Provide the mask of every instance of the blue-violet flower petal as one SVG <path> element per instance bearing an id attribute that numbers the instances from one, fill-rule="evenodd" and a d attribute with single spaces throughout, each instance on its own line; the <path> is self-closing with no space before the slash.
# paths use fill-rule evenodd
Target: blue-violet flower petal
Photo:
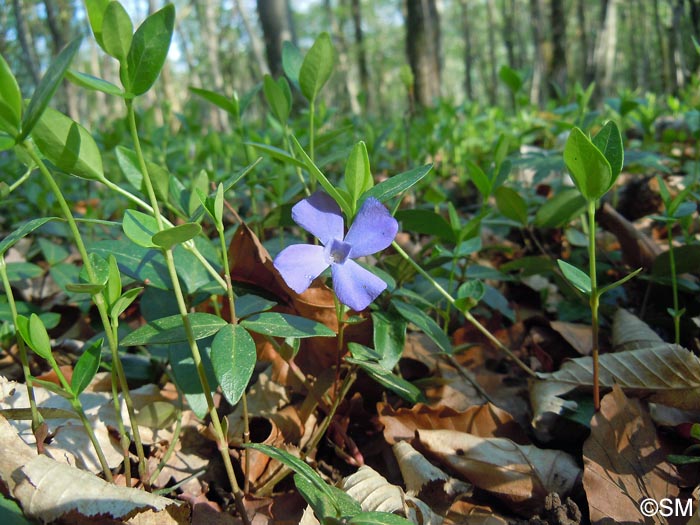
<path id="1" fill-rule="evenodd" d="M 364 202 L 357 215 L 344 240 L 352 246 L 349 256 L 354 258 L 373 254 L 388 247 L 394 239 L 398 231 L 398 223 L 383 204 L 377 199 L 370 197 Z"/>

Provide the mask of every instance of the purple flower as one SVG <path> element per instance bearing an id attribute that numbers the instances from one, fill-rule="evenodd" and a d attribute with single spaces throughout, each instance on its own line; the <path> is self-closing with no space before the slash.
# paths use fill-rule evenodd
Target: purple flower
<path id="1" fill-rule="evenodd" d="M 295 222 L 318 238 L 323 246 L 300 244 L 287 247 L 275 258 L 274 265 L 290 288 L 299 293 L 304 292 L 315 278 L 330 266 L 334 290 L 340 302 L 356 311 L 364 310 L 387 286 L 383 280 L 362 267 L 352 259 L 373 254 L 389 246 L 398 232 L 398 223 L 380 201 L 371 197 L 365 200 L 347 234 L 344 237 L 344 223 L 339 206 L 327 193 L 317 192 L 292 207 L 292 217 Z"/>

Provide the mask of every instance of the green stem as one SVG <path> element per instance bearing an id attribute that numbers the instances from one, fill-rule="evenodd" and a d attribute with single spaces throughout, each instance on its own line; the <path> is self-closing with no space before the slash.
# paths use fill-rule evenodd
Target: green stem
<path id="1" fill-rule="evenodd" d="M 679 311 L 679 305 L 678 290 L 675 259 L 673 243 L 673 236 L 672 231 L 673 227 L 673 223 L 668 224 L 669 263 L 670 263 L 671 278 L 673 301 L 673 307 L 674 311 L 673 315 L 674 329 L 674 338 L 675 344 L 680 345 L 680 321 L 681 315 Z"/>
<path id="2" fill-rule="evenodd" d="M 32 430 L 36 439 L 37 450 L 41 452 L 42 446 L 37 437 L 38 430 L 44 422 L 43 417 L 37 408 L 35 395 L 33 385 L 33 377 L 29 365 L 27 351 L 24 341 L 17 330 L 16 342 L 19 350 L 20 360 L 26 384 L 32 419 Z M 10 310 L 13 325 L 17 328 L 17 320 L 18 314 L 6 267 L 6 263 L 3 255 L 0 255 L 0 274 Z"/>
<path id="3" fill-rule="evenodd" d="M 238 485 L 232 465 L 228 447 L 227 437 L 224 433 L 218 413 L 215 406 L 209 383 L 201 356 L 188 315 L 188 311 L 177 273 L 172 250 L 162 249 L 179 311 L 185 330 L 186 337 L 197 373 L 207 402 L 208 411 L 217 440 L 217 445 L 224 464 L 231 487 L 237 509 L 245 525 L 251 524 L 244 505 L 243 494 Z M 136 124 L 133 101 L 126 100 L 127 118 L 130 132 L 148 196 L 159 231 L 164 230 L 164 222 L 142 152 Z"/>
<path id="4" fill-rule="evenodd" d="M 118 343 L 112 332 L 109 318 L 107 305 L 102 292 L 92 296 L 99 313 L 112 355 L 113 369 L 116 373 L 128 413 L 139 462 L 139 474 L 144 480 L 145 472 L 145 456 L 126 377 L 118 352 Z M 91 282 L 96 282 L 97 278 L 76 222 L 68 205 L 58 185 L 42 160 L 37 154 L 31 144 L 23 143 L 23 147 L 30 157 L 38 167 L 54 194 L 71 231 L 76 246 L 81 256 L 86 271 Z M 116 414 L 116 418 L 121 418 L 121 411 Z"/>
<path id="5" fill-rule="evenodd" d="M 519 358 L 507 347 L 499 340 L 468 311 L 462 311 L 463 316 L 470 323 L 480 332 L 493 344 L 511 358 L 516 364 L 520 368 L 531 377 L 536 377 L 536 373 Z M 421 275 L 428 280 L 433 287 L 447 300 L 449 304 L 456 308 L 454 298 L 426 271 L 409 256 L 395 240 L 392 245 L 397 252 Z"/>
<path id="6" fill-rule="evenodd" d="M 597 413 L 600 409 L 599 368 L 599 322 L 598 313 L 600 296 L 598 292 L 597 281 L 596 258 L 596 223 L 595 219 L 596 205 L 595 199 L 588 202 L 588 232 L 589 244 L 588 248 L 589 254 L 589 274 L 591 282 L 590 305 L 592 320 L 592 350 L 593 372 L 593 396 L 594 408 Z"/>

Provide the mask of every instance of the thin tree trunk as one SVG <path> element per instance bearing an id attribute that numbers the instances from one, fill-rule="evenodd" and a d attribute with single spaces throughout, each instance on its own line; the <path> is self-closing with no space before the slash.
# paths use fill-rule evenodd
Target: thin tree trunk
<path id="1" fill-rule="evenodd" d="M 603 25 L 603 29 L 598 39 L 598 44 L 596 48 L 595 57 L 596 82 L 599 96 L 604 96 L 609 93 L 612 87 L 615 67 L 615 59 L 617 48 L 617 37 L 618 25 L 617 0 L 608 0 L 605 12 L 605 21 Z"/>
<path id="2" fill-rule="evenodd" d="M 295 42 L 295 37 L 291 14 L 290 6 L 288 0 L 257 0 L 257 10 L 264 37 L 267 62 L 270 70 L 273 77 L 277 78 L 284 74 L 282 63 L 282 47 L 284 41 Z"/>
<path id="3" fill-rule="evenodd" d="M 367 112 L 371 112 L 373 108 L 373 93 L 370 86 L 370 77 L 363 31 L 362 27 L 361 0 L 350 0 L 350 6 L 353 22 L 353 26 L 356 49 L 357 65 L 359 73 L 361 90 L 364 95 L 365 101 L 365 107 Z"/>
<path id="4" fill-rule="evenodd" d="M 204 52 L 200 57 L 200 61 L 205 65 L 207 88 L 225 95 L 223 78 L 219 58 L 219 48 L 220 34 L 216 21 L 219 16 L 219 4 L 214 0 L 193 0 L 200 29 L 200 38 L 204 46 Z M 226 115 L 219 108 L 209 105 L 208 121 L 215 130 L 226 130 L 228 126 Z"/>
<path id="5" fill-rule="evenodd" d="M 580 63 L 577 69 L 579 72 L 579 80 L 584 86 L 590 83 L 592 80 L 588 58 L 589 54 L 588 32 L 586 28 L 585 4 L 587 0 L 577 0 L 576 6 L 579 43 L 579 59 Z"/>
<path id="6" fill-rule="evenodd" d="M 566 34 L 566 17 L 563 0 L 551 0 L 550 7 L 550 15 L 551 35 L 552 51 L 548 66 L 547 76 L 548 80 L 548 88 L 550 97 L 557 97 L 561 93 L 565 93 L 567 80 Z"/>
<path id="7" fill-rule="evenodd" d="M 544 46 L 544 30 L 540 0 L 530 0 L 530 14 L 534 52 L 532 79 L 530 94 L 530 100 L 532 104 L 542 105 L 543 101 L 543 95 L 542 84 L 544 80 L 545 65 Z"/>
<path id="8" fill-rule="evenodd" d="M 688 0 L 690 11 L 690 17 L 693 35 L 696 41 L 700 42 L 700 3 L 696 0 Z M 700 62 L 700 56 L 696 53 L 691 53 L 691 71 L 696 71 Z"/>
<path id="9" fill-rule="evenodd" d="M 406 47 L 409 60 L 414 77 L 414 93 L 416 102 L 421 106 L 426 107 L 432 105 L 440 95 L 441 62 L 440 55 L 440 32 L 438 12 L 434 0 L 406 0 Z"/>
<path id="10" fill-rule="evenodd" d="M 473 72 L 475 54 L 473 50 L 472 33 L 469 8 L 469 0 L 460 0 L 461 9 L 462 31 L 464 42 L 464 66 L 465 70 L 464 87 L 467 100 L 474 100 L 474 89 L 472 72 Z"/>
<path id="11" fill-rule="evenodd" d="M 266 61 L 263 55 L 261 42 L 258 36 L 253 29 L 244 6 L 240 0 L 234 0 L 234 3 L 242 21 L 250 41 L 250 46 L 260 77 L 271 72 Z"/>
<path id="12" fill-rule="evenodd" d="M 351 112 L 356 115 L 360 113 L 361 109 L 358 100 L 358 93 L 359 89 L 355 77 L 351 74 L 350 65 L 348 57 L 348 46 L 341 25 L 334 14 L 333 7 L 330 0 L 324 0 L 324 5 L 328 19 L 328 24 L 331 29 L 337 43 L 338 68 L 344 79 Z"/>
<path id="13" fill-rule="evenodd" d="M 668 46 L 664 34 L 659 8 L 659 4 L 658 0 L 653 0 L 654 22 L 657 44 L 659 48 L 660 68 L 663 74 L 663 80 L 657 88 L 657 92 L 667 92 L 672 90 L 671 70 L 670 69 L 671 63 L 668 51 Z"/>
<path id="14" fill-rule="evenodd" d="M 486 4 L 487 10 L 488 44 L 489 68 L 489 90 L 488 97 L 491 105 L 495 105 L 497 101 L 498 82 L 498 78 L 496 54 L 495 29 L 495 20 L 494 13 L 495 9 L 494 0 L 487 0 Z"/>
<path id="15" fill-rule="evenodd" d="M 21 46 L 24 57 L 24 65 L 34 84 L 38 84 L 39 78 L 38 70 L 34 56 L 34 51 L 29 43 L 30 35 L 26 23 L 23 10 L 23 3 L 19 0 L 13 0 L 13 6 L 16 24 L 17 38 Z"/>
<path id="16" fill-rule="evenodd" d="M 678 93 L 678 91 L 684 88 L 686 79 L 686 65 L 684 53 L 684 36 L 681 24 L 682 19 L 684 15 L 684 0 L 676 0 L 673 6 L 671 32 L 670 39 L 673 52 L 674 80 L 674 93 Z"/>
<path id="17" fill-rule="evenodd" d="M 513 4 L 513 0 L 502 0 L 501 5 L 501 10 L 503 18 L 502 32 L 504 45 L 506 49 L 508 66 L 513 69 L 517 69 L 517 67 L 515 56 L 515 34 L 514 13 L 511 8 Z M 491 28 L 491 32 L 493 32 L 493 28 Z"/>

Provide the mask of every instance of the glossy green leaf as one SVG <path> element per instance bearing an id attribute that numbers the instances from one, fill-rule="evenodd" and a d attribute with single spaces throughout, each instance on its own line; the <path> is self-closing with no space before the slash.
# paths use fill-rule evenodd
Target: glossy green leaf
<path id="1" fill-rule="evenodd" d="M 173 315 L 149 323 L 139 328 L 125 337 L 120 343 L 124 346 L 132 346 L 152 344 L 166 344 L 187 341 L 186 332 L 181 315 Z M 201 339 L 215 334 L 228 323 L 219 317 L 211 314 L 195 312 L 187 314 L 195 340 Z"/>
<path id="2" fill-rule="evenodd" d="M 104 180 L 104 174 L 101 153 L 96 143 L 89 132 L 83 127 L 62 113 L 51 108 L 47 108 L 35 126 L 31 134 L 34 141 L 45 157 L 63 171 L 85 179 L 99 181 Z"/>
<path id="3" fill-rule="evenodd" d="M 512 93 L 516 93 L 522 88 L 523 82 L 521 75 L 515 70 L 504 64 L 499 71 L 499 77 L 509 89 Z"/>
<path id="4" fill-rule="evenodd" d="M 580 291 L 588 295 L 590 295 L 592 288 L 590 276 L 578 268 L 560 259 L 557 262 L 560 269 L 567 280 L 576 288 Z"/>
<path id="5" fill-rule="evenodd" d="M 478 165 L 471 161 L 467 160 L 466 165 L 470 178 L 483 198 L 486 199 L 491 193 L 492 188 L 490 180 Z"/>
<path id="6" fill-rule="evenodd" d="M 432 168 L 432 164 L 421 166 L 391 177 L 374 186 L 363 194 L 362 201 L 369 197 L 373 197 L 384 203 L 414 186 L 428 174 Z"/>
<path id="7" fill-rule="evenodd" d="M 401 223 L 403 231 L 428 235 L 432 235 L 442 240 L 453 244 L 456 240 L 454 232 L 450 224 L 440 215 L 431 210 L 423 209 L 398 210 L 394 217 Z"/>
<path id="8" fill-rule="evenodd" d="M 228 324 L 217 333 L 212 343 L 211 350 L 211 360 L 218 382 L 227 401 L 233 406 L 237 404 L 245 391 L 253 373 L 257 357 L 255 342 L 246 329 L 239 325 Z"/>
<path id="9" fill-rule="evenodd" d="M 412 403 L 425 402 L 425 398 L 420 389 L 411 383 L 387 370 L 380 364 L 350 357 L 346 357 L 345 360 L 350 363 L 358 365 L 361 368 L 374 380 L 384 387 L 394 392 L 404 399 Z M 351 346 L 356 343 L 350 343 Z"/>
<path id="10" fill-rule="evenodd" d="M 66 72 L 66 78 L 78 86 L 95 91 L 99 91 L 114 96 L 124 97 L 125 94 L 121 88 L 112 83 L 97 77 L 84 73 L 71 70 Z"/>
<path id="11" fill-rule="evenodd" d="M 198 418 L 205 418 L 208 413 L 207 397 L 204 393 L 198 375 L 197 369 L 194 363 L 188 343 L 176 343 L 168 346 L 168 356 L 173 374 L 173 378 L 179 389 L 183 392 L 189 406 Z M 202 363 L 210 386 L 216 389 L 216 378 L 205 348 L 201 353 Z"/>
<path id="12" fill-rule="evenodd" d="M 5 59 L 0 54 L 0 130 L 4 131 L 14 137 L 19 131 L 22 109 L 22 103 L 21 92 L 15 77 Z"/>
<path id="13" fill-rule="evenodd" d="M 353 148 L 347 161 L 344 176 L 345 184 L 350 194 L 350 201 L 354 206 L 358 201 L 360 196 L 373 187 L 374 182 L 372 177 L 367 149 L 364 142 L 360 140 Z"/>
<path id="14" fill-rule="evenodd" d="M 605 194 L 613 182 L 610 164 L 604 155 L 579 128 L 573 128 L 564 149 L 564 161 L 576 186 L 587 201 L 595 201 Z"/>
<path id="15" fill-rule="evenodd" d="M 103 16 L 102 35 L 102 46 L 107 53 L 121 62 L 125 61 L 131 45 L 133 33 L 133 24 L 128 14 L 122 5 L 117 1 L 111 1 L 106 8 Z"/>
<path id="16" fill-rule="evenodd" d="M 152 243 L 163 249 L 167 250 L 171 249 L 178 244 L 181 244 L 195 237 L 201 233 L 202 229 L 200 225 L 196 223 L 185 223 L 180 225 L 165 229 L 154 234 L 152 238 Z"/>
<path id="17" fill-rule="evenodd" d="M 334 67 L 335 61 L 335 50 L 330 35 L 326 32 L 322 32 L 316 40 L 305 56 L 299 72 L 299 85 L 302 92 L 308 101 L 314 101 L 322 88 L 329 79 Z"/>
<path id="18" fill-rule="evenodd" d="M 390 312 L 372 312 L 373 330 L 373 341 L 374 347 L 381 355 L 379 362 L 386 370 L 392 370 L 399 360 L 404 350 L 407 324 L 403 318 Z"/>
<path id="19" fill-rule="evenodd" d="M 15 139 L 11 136 L 7 135 L 3 133 L 0 133 L 0 152 L 6 151 L 12 149 L 15 145 Z M 0 181 L 0 199 L 4 199 L 10 194 L 9 187 L 5 181 Z"/>
<path id="20" fill-rule="evenodd" d="M 99 368 L 101 357 L 103 339 L 100 338 L 87 347 L 74 366 L 71 382 L 71 388 L 75 396 L 80 395 L 91 382 L 95 376 Z"/>
<path id="21" fill-rule="evenodd" d="M 448 354 L 452 354 L 452 346 L 448 337 L 435 321 L 424 312 L 415 306 L 411 304 L 398 300 L 392 300 L 392 304 L 402 317 L 419 327 L 431 340 L 437 344 L 441 351 Z"/>
<path id="22" fill-rule="evenodd" d="M 122 227 L 125 234 L 132 242 L 142 247 L 149 248 L 154 248 L 158 246 L 152 241 L 154 236 L 158 231 L 158 226 L 155 218 L 150 215 L 134 210 L 126 210 L 122 224 Z"/>
<path id="23" fill-rule="evenodd" d="M 6 525 L 32 525 L 36 522 L 31 521 L 26 518 L 22 509 L 14 500 L 0 493 L 0 521 Z M 3 416 L 8 419 L 13 419 L 7 411 L 3 411 Z M 31 420 L 31 412 L 26 419 Z M 68 415 L 70 412 L 64 410 Z M 15 409 L 7 409 L 11 411 Z M 41 410 L 43 416 L 43 410 L 39 409 Z M 49 419 L 45 416 L 46 419 Z"/>
<path id="24" fill-rule="evenodd" d="M 294 337 L 298 338 L 317 337 L 332 337 L 336 335 L 332 330 L 323 324 L 309 319 L 293 315 L 274 312 L 266 312 L 253 315 L 241 321 L 241 325 L 251 331 L 265 335 L 276 337 Z"/>
<path id="25" fill-rule="evenodd" d="M 110 309 L 120 297 L 122 293 L 122 287 L 121 276 L 116 258 L 113 254 L 110 254 L 107 260 L 108 268 L 108 277 L 105 290 L 105 299 Z"/>
<path id="26" fill-rule="evenodd" d="M 89 20 L 95 39 L 102 48 L 103 46 L 102 34 L 104 15 L 107 7 L 111 0 L 87 0 L 85 4 L 87 11 Z"/>
<path id="27" fill-rule="evenodd" d="M 126 61 L 128 68 L 126 87 L 129 93 L 138 96 L 149 90 L 156 80 L 166 60 L 173 33 L 175 17 L 175 9 L 173 4 L 169 4 L 147 17 L 134 33 Z"/>
<path id="28" fill-rule="evenodd" d="M 239 108 L 235 101 L 223 95 L 213 91 L 201 88 L 190 86 L 188 89 L 193 93 L 198 96 L 224 110 L 236 118 L 239 113 Z"/>
<path id="29" fill-rule="evenodd" d="M 700 245 L 696 244 L 690 244 L 674 248 L 675 275 L 680 275 L 684 273 L 689 273 L 700 274 Z M 668 277 L 672 276 L 670 260 L 670 252 L 667 250 L 656 257 L 652 266 L 652 275 L 659 277 Z"/>
<path id="30" fill-rule="evenodd" d="M 110 311 L 110 315 L 113 319 L 117 319 L 131 304 L 138 296 L 143 289 L 142 287 L 136 287 L 138 288 L 133 288 L 123 293 L 113 304 Z"/>
<path id="31" fill-rule="evenodd" d="M 511 188 L 502 186 L 495 190 L 494 194 L 499 211 L 506 217 L 519 223 L 526 227 L 528 221 L 527 204 L 521 195 Z"/>
<path id="32" fill-rule="evenodd" d="M 55 217 L 41 217 L 28 221 L 8 235 L 0 241 L 0 256 L 1 256 L 18 241 L 43 225 L 50 221 L 57 220 L 59 219 Z"/>
<path id="33" fill-rule="evenodd" d="M 414 523 L 411 521 L 398 515 L 387 512 L 370 511 L 366 512 L 362 512 L 355 515 L 346 521 L 347 525 L 408 525 Z"/>
<path id="34" fill-rule="evenodd" d="M 269 75 L 265 75 L 263 83 L 263 89 L 267 102 L 270 107 L 273 114 L 278 121 L 284 125 L 286 124 L 289 117 L 292 102 L 291 91 L 286 78 L 281 77 L 276 81 Z"/>
<path id="35" fill-rule="evenodd" d="M 234 304 L 236 311 L 236 315 L 239 319 L 247 317 L 255 313 L 263 312 L 269 310 L 277 304 L 276 302 L 251 294 L 246 294 L 235 297 Z"/>
<path id="36" fill-rule="evenodd" d="M 252 142 L 244 142 L 243 144 L 247 146 L 251 146 L 257 150 L 284 164 L 287 164 L 295 167 L 306 168 L 306 164 L 292 156 L 286 151 L 277 147 L 265 144 Z"/>
<path id="37" fill-rule="evenodd" d="M 285 74 L 295 86 L 299 87 L 299 81 L 300 71 L 304 60 L 303 56 L 297 47 L 292 42 L 284 41 L 282 48 L 282 64 Z"/>
<path id="38" fill-rule="evenodd" d="M 622 137 L 617 126 L 613 121 L 609 121 L 598 133 L 593 139 L 592 142 L 605 157 L 610 164 L 611 172 L 611 180 L 606 191 L 610 189 L 614 183 L 622 169 L 624 162 L 624 154 Z"/>
<path id="39" fill-rule="evenodd" d="M 32 313 L 30 317 L 26 323 L 21 323 L 18 315 L 18 327 L 25 341 L 36 354 L 45 359 L 50 360 L 52 349 L 49 336 L 45 327 L 42 321 L 37 314 Z"/>
<path id="40" fill-rule="evenodd" d="M 55 58 L 40 81 L 27 107 L 22 119 L 21 126 L 21 132 L 18 138 L 20 142 L 27 137 L 39 120 L 61 82 L 73 58 L 80 47 L 81 39 L 77 38 L 68 44 Z"/>
<path id="41" fill-rule="evenodd" d="M 93 295 L 97 295 L 105 288 L 104 284 L 94 283 L 65 283 L 65 288 L 68 292 L 77 293 L 83 293 Z"/>
<path id="42" fill-rule="evenodd" d="M 573 218 L 581 215 L 586 210 L 586 200 L 576 188 L 567 188 L 562 190 L 549 199 L 540 207 L 536 213 L 534 221 L 535 226 L 542 228 L 558 228 L 566 226 Z"/>

